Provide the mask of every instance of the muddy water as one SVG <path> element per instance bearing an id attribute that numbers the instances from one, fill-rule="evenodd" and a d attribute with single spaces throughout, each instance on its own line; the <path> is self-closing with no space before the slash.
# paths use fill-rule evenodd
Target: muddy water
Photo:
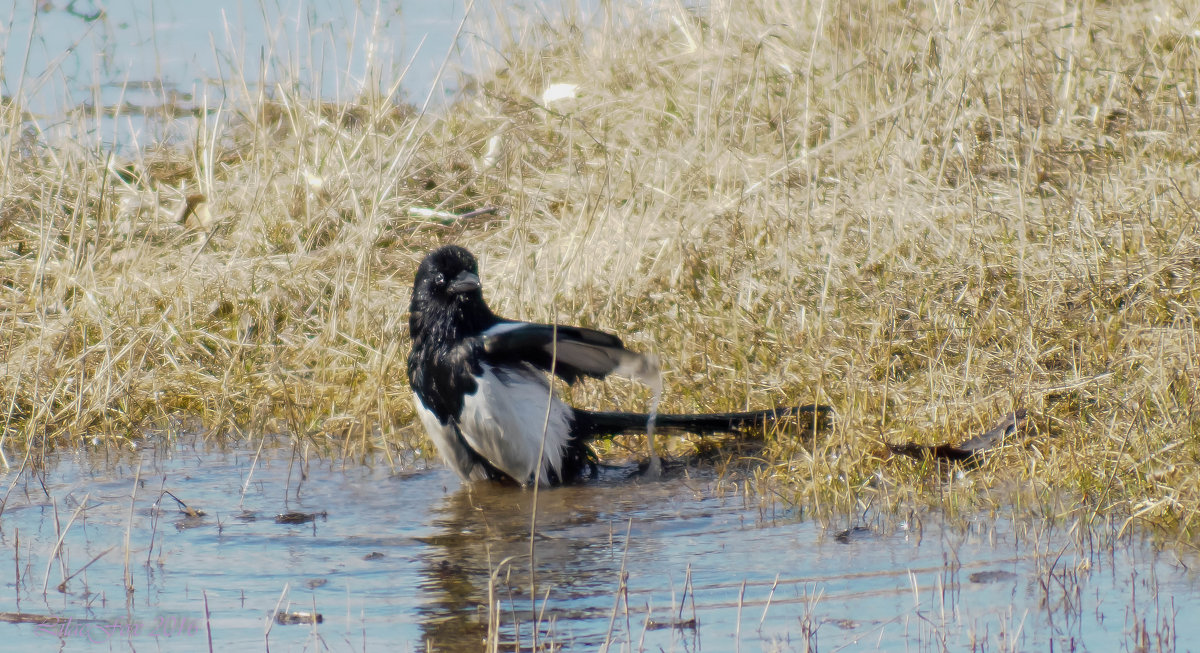
<path id="1" fill-rule="evenodd" d="M 0 477 L 6 495 L 0 533 L 0 650 L 210 650 L 246 650 L 482 650 L 489 635 L 489 600 L 499 613 L 495 637 L 503 650 L 544 648 L 683 651 L 784 650 L 1050 650 L 1186 649 L 1200 642 L 1200 584 L 1180 559 L 1139 539 L 1109 548 L 1045 525 L 1021 526 L 990 517 L 944 527 L 934 515 L 883 529 L 867 520 L 827 529 L 775 504 L 748 497 L 732 482 L 696 468 L 655 482 L 629 480 L 629 469 L 607 469 L 590 485 L 539 492 L 531 598 L 530 542 L 531 491 L 487 485 L 463 487 L 447 471 L 326 460 L 296 452 L 284 440 L 261 447 L 212 448 L 199 443 L 161 442 L 121 456 L 103 452 L 58 454 L 43 474 L 12 470 Z M 272 618 L 277 612 L 322 615 L 320 624 L 282 625 Z M 319 515 L 306 523 L 277 523 L 276 516 L 289 511 Z M 163 488 L 203 515 L 188 517 Z M 125 591 L 127 562 L 133 591 Z"/>

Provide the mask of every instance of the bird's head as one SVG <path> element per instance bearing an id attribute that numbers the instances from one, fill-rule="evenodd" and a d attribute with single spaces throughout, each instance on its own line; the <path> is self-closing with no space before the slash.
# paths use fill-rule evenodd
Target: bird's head
<path id="1" fill-rule="evenodd" d="M 472 325 L 484 329 L 495 319 L 483 300 L 477 262 L 473 255 L 464 248 L 454 245 L 447 245 L 430 252 L 423 260 L 416 272 L 410 306 L 410 322 L 415 329 L 415 322 L 422 318 L 463 322 L 455 325 L 471 330 Z"/>

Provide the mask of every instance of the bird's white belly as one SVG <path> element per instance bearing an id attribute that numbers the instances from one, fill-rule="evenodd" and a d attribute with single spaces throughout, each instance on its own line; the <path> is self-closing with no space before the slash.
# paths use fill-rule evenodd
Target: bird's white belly
<path id="1" fill-rule="evenodd" d="M 541 483 L 547 483 L 549 471 L 560 472 L 564 452 L 569 440 L 571 425 L 571 409 L 562 402 L 553 391 L 543 373 L 530 366 L 497 368 L 483 363 L 483 374 L 477 379 L 478 389 L 474 394 L 466 395 L 459 421 L 460 433 L 469 446 L 506 474 L 521 483 L 533 483 L 540 453 L 542 462 L 540 476 Z"/>
<path id="2" fill-rule="evenodd" d="M 442 424 L 433 412 L 426 408 L 414 393 L 414 401 L 417 413 L 426 431 L 445 463 L 452 469 L 464 480 L 483 479 L 486 475 L 484 469 L 475 463 L 470 454 L 462 444 L 455 433 L 453 423 Z"/>

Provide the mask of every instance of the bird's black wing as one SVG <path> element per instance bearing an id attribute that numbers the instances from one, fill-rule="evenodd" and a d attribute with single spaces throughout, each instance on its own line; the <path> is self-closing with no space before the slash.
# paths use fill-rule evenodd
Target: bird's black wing
<path id="1" fill-rule="evenodd" d="M 658 376 L 658 361 L 651 355 L 644 355 L 626 349 L 619 337 L 600 331 L 578 327 L 518 322 L 502 322 L 481 333 L 484 353 L 489 360 L 499 363 L 527 362 L 543 370 L 550 371 L 571 384 L 583 376 L 601 378 L 613 373 L 655 384 Z"/>

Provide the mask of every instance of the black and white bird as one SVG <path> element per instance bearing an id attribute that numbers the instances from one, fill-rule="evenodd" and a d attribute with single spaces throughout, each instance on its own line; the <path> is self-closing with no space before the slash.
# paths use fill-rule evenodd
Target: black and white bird
<path id="1" fill-rule="evenodd" d="M 463 479 L 511 480 L 521 484 L 555 484 L 572 482 L 597 469 L 588 442 L 598 437 L 645 431 L 648 414 L 616 412 L 596 412 L 570 407 L 559 399 L 546 376 L 550 372 L 571 384 L 583 377 L 601 378 L 613 374 L 645 379 L 658 372 L 654 358 L 628 350 L 617 336 L 591 329 L 506 320 L 493 313 L 483 299 L 476 259 L 465 248 L 448 244 L 427 254 L 416 272 L 408 319 L 412 344 L 407 370 L 419 417 L 444 461 Z M 807 419 L 829 412 L 828 406 L 814 406 L 735 413 L 657 415 L 656 428 L 700 433 L 729 432 L 756 426 L 790 415 L 807 414 Z"/>

